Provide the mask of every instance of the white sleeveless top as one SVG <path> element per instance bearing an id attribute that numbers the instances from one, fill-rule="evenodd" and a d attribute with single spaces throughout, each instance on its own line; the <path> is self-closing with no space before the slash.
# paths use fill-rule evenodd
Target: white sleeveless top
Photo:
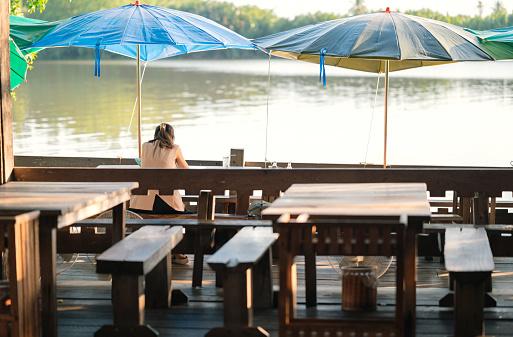
<path id="1" fill-rule="evenodd" d="M 168 168 L 173 169 L 177 168 L 176 157 L 176 153 L 179 146 L 175 144 L 171 149 L 166 147 L 160 148 L 158 140 L 152 143 L 147 142 L 142 145 L 142 149 L 141 168 Z M 155 197 L 158 193 L 158 190 L 148 190 L 148 195 L 133 195 L 130 200 L 130 208 L 145 210 L 152 210 Z M 185 207 L 180 194 L 176 189 L 173 195 L 165 196 L 159 195 L 169 206 L 178 211 L 184 211 Z"/>

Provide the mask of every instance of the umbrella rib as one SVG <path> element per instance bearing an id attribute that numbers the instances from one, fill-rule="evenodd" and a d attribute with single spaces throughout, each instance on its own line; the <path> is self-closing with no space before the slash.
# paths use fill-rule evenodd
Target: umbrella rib
<path id="1" fill-rule="evenodd" d="M 446 53 L 450 58 L 453 63 L 454 61 L 451 55 L 447 49 L 440 43 L 440 40 L 433 36 L 433 35 L 429 29 L 428 29 L 422 24 L 420 23 L 415 20 L 413 21 L 417 23 L 420 25 L 431 35 L 438 46 L 446 52 Z M 448 29 L 443 25 L 439 25 L 442 27 L 444 27 L 444 29 Z M 422 60 L 418 60 L 423 64 L 424 61 Z M 463 37 L 463 36 L 459 34 L 456 35 Z M 407 15 L 406 15 L 404 16 L 409 16 Z"/>
<path id="2" fill-rule="evenodd" d="M 220 40 L 216 37 L 209 33 L 205 30 L 204 29 L 199 27 L 191 22 L 179 16 L 175 16 L 176 18 L 177 19 L 186 22 L 191 25 L 202 31 L 204 33 L 216 40 L 219 42 L 215 43 L 197 43 L 195 44 L 201 45 L 220 44 L 224 46 L 226 48 L 225 44 Z M 181 45 L 177 43 L 176 42 L 176 40 L 175 43 L 176 45 Z M 159 23 L 160 25 L 160 21 L 157 18 L 157 20 Z M 226 28 L 227 27 L 222 26 L 222 27 Z M 171 37 L 169 38 L 172 40 L 173 40 Z M 166 32 L 167 34 L 167 29 Z"/>
<path id="3" fill-rule="evenodd" d="M 439 26 L 444 28 L 444 29 L 449 31 L 457 35 L 469 43 L 478 51 L 489 56 L 490 60 L 494 60 L 495 62 L 495 58 L 483 49 L 479 48 L 476 44 L 463 35 L 457 32 L 456 32 L 446 25 L 443 21 L 441 25 L 440 23 Z M 439 43 L 438 39 L 435 39 L 442 49 L 444 49 L 450 57 L 450 53 Z M 429 21 L 430 19 L 418 17 L 422 20 L 419 21 Z M 458 62 L 459 61 L 451 60 L 454 62 Z M 409 15 L 404 15 L 407 16 Z M 452 55 L 451 58 L 452 60 Z"/>
<path id="4" fill-rule="evenodd" d="M 166 33 L 166 34 L 171 41 L 172 41 L 174 45 L 178 45 L 174 39 L 171 36 L 168 31 L 165 27 L 160 21 L 152 12 L 148 11 L 147 12 L 148 14 L 152 16 L 153 16 L 156 21 L 160 25 L 161 29 L 163 29 Z"/>
<path id="5" fill-rule="evenodd" d="M 352 20 L 356 17 L 349 17 L 347 18 L 343 18 L 335 21 L 342 21 L 343 19 L 343 22 L 337 24 L 327 30 L 323 35 L 327 34 L 326 33 L 331 31 L 337 28 L 342 25 L 343 25 Z M 320 36 L 307 46 L 298 52 L 298 58 L 301 53 L 302 53 L 304 49 L 308 48 L 308 47 L 316 42 L 322 38 L 324 36 Z M 354 43 L 353 46 L 351 47 L 351 51 L 354 46 Z M 320 52 L 319 50 L 319 54 L 320 56 Z M 315 23 L 313 26 L 316 25 Z M 301 32 L 304 33 L 304 32 L 305 31 Z M 326 52 L 329 53 L 329 51 Z"/>
<path id="6" fill-rule="evenodd" d="M 398 49 L 400 54 L 399 56 L 399 60 L 402 60 L 402 51 L 399 44 L 399 39 L 397 33 L 397 27 L 396 23 L 392 14 L 390 12 L 390 16 L 394 27 L 394 32 L 396 43 L 396 45 Z M 381 61 L 380 63 L 380 71 L 381 69 Z M 380 34 L 381 36 L 381 32 L 380 30 Z"/>
<path id="7" fill-rule="evenodd" d="M 141 6 L 136 6 L 132 12 L 130 16 L 127 20 L 125 27 L 121 36 L 120 45 L 122 45 L 124 41 L 125 37 L 125 34 L 128 28 L 130 21 L 133 17 L 135 13 L 136 8 L 138 8 Z"/>
<path id="8" fill-rule="evenodd" d="M 74 38 L 72 40 L 69 44 L 68 46 L 73 46 L 73 44 L 77 39 L 81 38 L 84 34 L 88 32 L 95 27 L 92 24 L 89 28 L 84 31 L 83 31 Z M 103 17 L 102 18 L 102 19 L 109 18 L 111 13 L 110 13 Z M 108 9 L 104 11 L 111 12 L 111 10 L 109 9 Z"/>

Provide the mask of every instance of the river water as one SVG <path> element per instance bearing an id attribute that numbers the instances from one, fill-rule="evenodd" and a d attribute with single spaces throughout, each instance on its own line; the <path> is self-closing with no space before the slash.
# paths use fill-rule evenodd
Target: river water
<path id="1" fill-rule="evenodd" d="M 268 80 L 269 64 L 267 60 L 212 61 L 175 59 L 149 62 L 145 70 L 142 88 L 142 141 L 151 140 L 155 126 L 162 122 L 170 122 L 175 128 L 176 140 L 187 159 L 221 160 L 233 148 L 244 148 L 246 161 L 263 161 L 266 156 L 269 161 L 352 164 L 363 162 L 379 164 L 383 163 L 384 76 L 379 77 L 379 90 L 376 96 L 378 75 L 331 67 L 327 67 L 327 87 L 318 84 L 319 65 L 273 58 L 270 64 L 270 86 Z M 428 67 L 391 73 L 388 112 L 388 142 L 387 163 L 393 165 L 440 165 L 509 167 L 512 160 L 513 92 L 513 62 L 478 62 Z M 22 155 L 113 157 L 137 157 L 137 116 L 131 120 L 136 98 L 136 79 L 135 60 L 101 61 L 101 78 L 94 77 L 94 61 L 36 61 L 34 69 L 28 72 L 28 81 L 17 89 L 13 110 L 14 154 Z"/>

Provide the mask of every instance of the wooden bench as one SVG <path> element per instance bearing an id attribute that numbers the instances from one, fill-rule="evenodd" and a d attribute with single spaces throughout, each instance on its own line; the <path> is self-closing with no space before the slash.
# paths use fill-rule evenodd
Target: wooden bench
<path id="1" fill-rule="evenodd" d="M 209 331 L 206 336 L 210 337 L 247 336 L 270 336 L 262 327 L 253 327 L 253 308 L 269 308 L 273 306 L 272 266 L 272 246 L 280 234 L 273 233 L 271 228 L 243 228 L 213 255 L 206 261 L 217 273 L 222 275 L 224 290 L 223 294 L 224 298 L 224 327 L 215 328 Z M 258 292 L 254 294 L 258 288 Z"/>
<path id="2" fill-rule="evenodd" d="M 0 216 L 0 231 L 3 235 L 0 241 L 1 251 L 5 252 L 3 237 L 7 237 L 8 259 L 8 282 L 1 287 L 0 310 L 0 336 L 27 337 L 35 337 L 40 336 L 39 294 L 40 290 L 39 279 L 40 275 L 39 256 L 39 230 L 38 224 L 39 210 L 13 216 Z"/>
<path id="3" fill-rule="evenodd" d="M 486 224 L 482 225 L 464 224 L 431 223 L 423 225 L 423 233 L 431 234 L 432 233 L 438 233 L 443 234 L 447 228 L 482 228 L 486 230 L 492 253 L 494 257 L 513 257 L 513 246 L 512 242 L 513 238 L 513 224 Z"/>
<path id="4" fill-rule="evenodd" d="M 434 222 L 455 222 L 460 223 L 463 221 L 463 217 L 457 214 L 447 213 L 435 213 L 431 214 L 431 221 Z"/>
<path id="5" fill-rule="evenodd" d="M 487 234 L 485 228 L 476 228 L 460 227 L 458 228 L 447 228 L 445 231 L 445 248 L 444 252 L 446 269 L 452 275 L 454 291 L 454 325 L 455 337 L 472 336 L 484 336 L 484 318 L 483 310 L 485 305 L 486 285 L 487 280 L 489 279 L 494 268 L 494 261 Z"/>
<path id="6" fill-rule="evenodd" d="M 419 233 L 417 240 L 418 240 L 418 256 L 424 256 L 427 258 L 440 257 L 440 262 L 443 263 L 444 231 L 428 232 L 423 230 L 423 233 Z M 455 224 L 462 223 L 463 217 L 457 214 L 449 213 L 448 208 L 438 208 L 436 213 L 431 213 L 429 225 L 441 223 L 448 224 Z"/>
<path id="7" fill-rule="evenodd" d="M 97 258 L 97 272 L 111 274 L 112 280 L 113 325 L 104 325 L 95 333 L 95 337 L 120 336 L 158 336 L 157 332 L 152 328 L 144 323 L 144 314 L 145 306 L 153 308 L 164 308 L 169 307 L 171 303 L 182 303 L 188 301 L 187 296 L 178 290 L 172 291 L 171 282 L 171 251 L 183 237 L 181 226 L 170 227 L 162 226 L 146 226 L 131 234 L 108 249 Z"/>
<path id="8" fill-rule="evenodd" d="M 185 230 L 184 239 L 174 248 L 173 253 L 194 254 L 193 276 L 192 287 L 202 287 L 202 281 L 204 255 L 213 253 L 233 236 L 239 230 L 245 227 L 272 227 L 272 222 L 268 220 L 227 220 L 223 219 L 209 220 L 187 219 L 126 219 L 126 229 L 134 231 L 144 226 L 150 225 L 155 226 L 182 226 Z M 73 225 L 80 228 L 80 234 L 75 234 L 68 227 L 57 232 L 57 241 L 58 253 L 101 253 L 111 246 L 112 226 L 111 219 L 85 219 Z M 99 234 L 98 228 L 105 228 Z M 212 238 L 212 233 L 215 229 L 214 240 Z"/>

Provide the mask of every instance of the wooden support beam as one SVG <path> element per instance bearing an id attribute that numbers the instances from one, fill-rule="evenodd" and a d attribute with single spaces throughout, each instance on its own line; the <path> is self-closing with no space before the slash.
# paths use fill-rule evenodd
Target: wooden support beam
<path id="1" fill-rule="evenodd" d="M 0 185 L 11 179 L 14 166 L 13 145 L 12 120 L 12 106 L 10 94 L 10 60 L 9 37 L 9 13 L 10 1 L 0 1 Z"/>

